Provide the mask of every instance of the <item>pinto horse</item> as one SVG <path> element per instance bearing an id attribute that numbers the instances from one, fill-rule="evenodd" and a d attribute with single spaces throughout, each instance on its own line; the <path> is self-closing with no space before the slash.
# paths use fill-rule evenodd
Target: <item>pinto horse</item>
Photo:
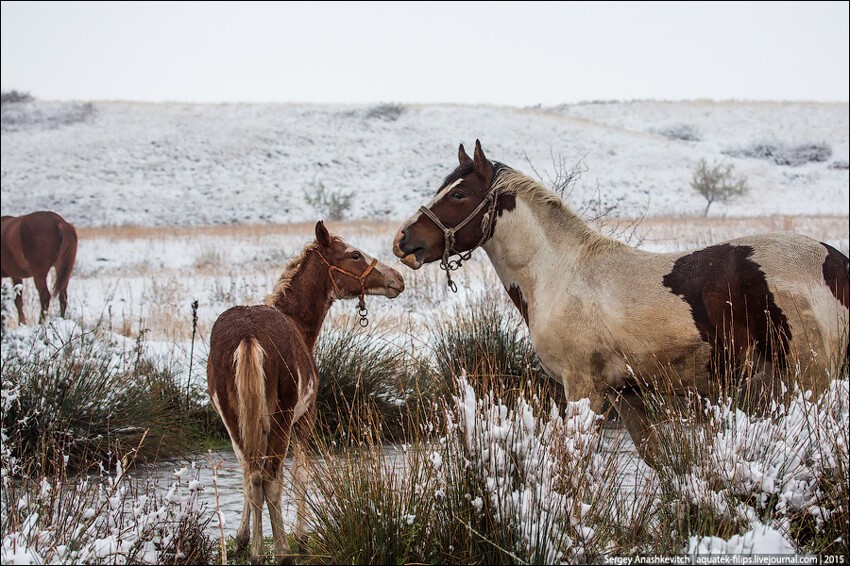
<path id="1" fill-rule="evenodd" d="M 404 281 L 398 272 L 330 234 L 320 221 L 315 228 L 316 240 L 305 247 L 301 255 L 288 265 L 263 306 L 234 306 L 220 315 L 212 328 L 207 368 L 208 385 L 212 403 L 227 428 L 235 452 L 243 467 L 244 508 L 236 539 L 242 549 L 247 544 L 252 516 L 251 561 L 258 564 L 263 557 L 262 511 L 264 498 L 269 510 L 276 554 L 281 563 L 290 563 L 292 558 L 284 531 L 281 512 L 282 471 L 291 436 L 295 435 L 294 449 L 293 482 L 297 507 L 296 539 L 304 542 L 304 526 L 306 469 L 303 445 L 309 439 L 316 417 L 318 374 L 313 352 L 324 318 L 335 299 L 360 298 L 361 317 L 365 317 L 364 294 L 375 294 L 395 298 L 404 290 Z"/>
<path id="2" fill-rule="evenodd" d="M 596 233 L 551 190 L 504 164 L 488 161 L 478 141 L 471 159 L 460 145 L 458 167 L 445 179 L 434 197 L 402 225 L 394 240 L 394 253 L 413 269 L 438 260 L 451 281 L 451 273 L 479 246 L 485 250 L 505 289 L 526 322 L 535 351 L 548 374 L 563 385 L 568 400 L 587 398 L 598 413 L 609 403 L 615 407 L 644 460 L 656 466 L 652 411 L 645 394 L 651 391 L 681 395 L 694 391 L 711 398 L 721 384 L 745 373 L 740 368 L 755 367 L 749 382 L 769 396 L 778 387 L 774 377 L 790 379 L 794 371 L 781 372 L 792 363 L 805 387 L 819 393 L 836 373 L 846 371 L 848 342 L 848 258 L 830 246 L 800 235 L 781 233 L 748 236 L 688 252 L 650 253 Z"/>
<path id="3" fill-rule="evenodd" d="M 41 306 L 40 322 L 46 317 L 51 296 L 47 283 L 48 272 L 55 266 L 55 279 L 52 293 L 59 296 L 61 316 L 65 316 L 67 305 L 67 289 L 76 256 L 78 238 L 75 228 L 56 213 L 48 211 L 38 211 L 22 216 L 3 216 L 0 220 L 0 242 L 2 277 L 10 277 L 15 286 L 22 284 L 22 279 L 32 277 L 39 293 Z M 16 293 L 15 300 L 20 324 L 26 324 L 21 293 Z"/>

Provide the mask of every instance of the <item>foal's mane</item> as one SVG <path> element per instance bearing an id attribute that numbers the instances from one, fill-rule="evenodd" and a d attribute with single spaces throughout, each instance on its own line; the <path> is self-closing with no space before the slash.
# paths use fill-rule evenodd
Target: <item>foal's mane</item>
<path id="1" fill-rule="evenodd" d="M 306 245 L 302 250 L 301 254 L 292 259 L 287 265 L 276 283 L 272 292 L 265 297 L 265 304 L 269 306 L 275 306 L 279 301 L 285 297 L 287 293 L 291 288 L 291 282 L 295 275 L 300 271 L 310 252 L 319 249 L 319 244 L 315 241 Z M 340 239 L 334 236 L 331 241 L 335 242 Z"/>
<path id="2" fill-rule="evenodd" d="M 549 219 L 581 239 L 585 244 L 584 251 L 586 255 L 593 256 L 604 252 L 618 250 L 625 246 L 622 242 L 602 235 L 595 231 L 578 215 L 553 191 L 525 174 L 496 162 L 495 167 L 495 177 L 492 189 L 517 196 L 535 208 L 544 212 Z"/>

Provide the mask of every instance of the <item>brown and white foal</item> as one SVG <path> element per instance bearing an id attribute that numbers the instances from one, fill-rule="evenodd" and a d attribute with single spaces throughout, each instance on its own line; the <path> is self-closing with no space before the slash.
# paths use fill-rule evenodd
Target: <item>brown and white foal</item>
<path id="1" fill-rule="evenodd" d="M 237 544 L 244 548 L 248 541 L 251 516 L 254 522 L 251 537 L 251 561 L 258 564 L 263 558 L 262 510 L 264 499 L 269 509 L 276 556 L 281 563 L 291 563 L 292 559 L 284 531 L 281 510 L 283 466 L 292 434 L 296 435 L 293 482 L 297 507 L 296 538 L 304 540 L 305 486 L 306 474 L 303 444 L 309 437 L 316 417 L 316 397 L 318 374 L 313 352 L 324 318 L 335 299 L 350 299 L 372 294 L 394 298 L 404 290 L 404 281 L 398 272 L 330 234 L 321 221 L 315 227 L 316 240 L 305 247 L 301 255 L 289 264 L 263 305 L 233 307 L 221 314 L 212 328 L 207 368 L 209 392 L 214 406 L 227 428 L 234 450 L 242 464 L 245 500 L 241 522 L 237 532 Z"/>

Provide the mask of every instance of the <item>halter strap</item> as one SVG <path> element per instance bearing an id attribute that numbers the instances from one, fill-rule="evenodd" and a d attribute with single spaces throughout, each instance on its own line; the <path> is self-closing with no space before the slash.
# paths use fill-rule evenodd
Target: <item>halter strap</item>
<path id="1" fill-rule="evenodd" d="M 316 251 L 317 255 L 327 267 L 328 276 L 337 295 L 340 299 L 342 294 L 333 277 L 333 272 L 336 271 L 357 280 L 360 285 L 360 290 L 358 307 L 358 311 L 360 318 L 360 325 L 365 328 L 368 324 L 368 310 L 365 304 L 365 281 L 378 262 L 377 258 L 373 258 L 372 262 L 365 269 L 360 275 L 350 272 L 328 262 L 327 260 L 317 248 Z"/>
<path id="2" fill-rule="evenodd" d="M 451 277 L 450 272 L 459 269 L 463 262 L 469 260 L 473 251 L 482 245 L 487 238 L 492 226 L 498 197 L 503 191 L 491 190 L 477 207 L 459 223 L 451 228 L 446 227 L 440 220 L 433 211 L 424 206 L 420 207 L 419 211 L 432 221 L 443 233 L 445 243 L 443 255 L 439 267 L 446 272 L 448 286 L 453 292 L 457 292 L 457 287 Z M 490 208 L 483 216 L 481 225 L 482 233 L 480 241 L 472 248 L 466 252 L 460 252 L 454 249 L 456 233 L 465 227 L 485 206 Z M 450 255 L 458 255 L 457 259 L 451 260 Z"/>

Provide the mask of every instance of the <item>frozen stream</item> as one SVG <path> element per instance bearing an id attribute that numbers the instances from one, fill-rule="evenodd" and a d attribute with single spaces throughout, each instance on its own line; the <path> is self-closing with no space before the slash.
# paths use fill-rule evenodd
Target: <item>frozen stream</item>
<path id="1" fill-rule="evenodd" d="M 241 466 L 233 451 L 227 450 L 192 456 L 159 464 L 152 468 L 138 468 L 132 475 L 141 479 L 149 477 L 165 490 L 174 480 L 174 472 L 185 467 L 189 469 L 183 475 L 184 483 L 186 478 L 197 479 L 205 486 L 200 499 L 211 510 L 216 509 L 216 497 L 213 485 L 211 464 L 218 466 L 217 479 L 219 501 L 225 520 L 225 536 L 235 536 L 241 516 L 243 501 Z M 648 469 L 638 457 L 630 438 L 618 424 L 609 423 L 605 426 L 603 451 L 619 450 L 619 459 L 623 469 L 621 489 L 629 494 L 646 474 Z M 292 457 L 286 463 L 282 510 L 286 529 L 290 533 L 295 524 L 296 507 L 291 498 L 291 471 Z M 390 445 L 384 447 L 384 457 L 391 463 L 404 466 L 404 453 L 399 445 Z M 208 528 L 215 537 L 219 534 L 218 516 L 214 514 Z M 267 509 L 263 511 L 264 535 L 271 536 L 271 529 Z M 322 461 L 314 459 L 312 465 L 324 465 Z"/>

